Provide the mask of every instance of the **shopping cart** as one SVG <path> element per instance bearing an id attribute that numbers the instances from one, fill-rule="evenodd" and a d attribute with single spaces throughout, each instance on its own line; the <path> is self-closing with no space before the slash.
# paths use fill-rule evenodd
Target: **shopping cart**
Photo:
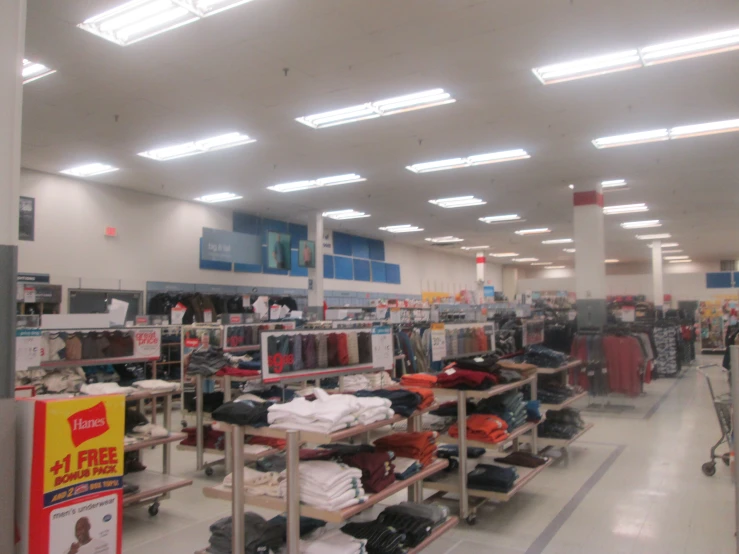
<path id="1" fill-rule="evenodd" d="M 718 442 L 711 448 L 710 453 L 711 460 L 702 465 L 702 470 L 705 475 L 710 477 L 716 474 L 716 459 L 721 458 L 725 465 L 729 466 L 733 449 L 732 414 L 731 394 L 716 395 L 709 376 L 705 370 L 712 367 L 721 367 L 716 364 L 709 365 L 701 366 L 697 369 L 706 379 L 718 420 L 722 435 Z M 727 443 L 730 451 L 720 455 L 716 454 L 716 450 L 724 443 Z"/>

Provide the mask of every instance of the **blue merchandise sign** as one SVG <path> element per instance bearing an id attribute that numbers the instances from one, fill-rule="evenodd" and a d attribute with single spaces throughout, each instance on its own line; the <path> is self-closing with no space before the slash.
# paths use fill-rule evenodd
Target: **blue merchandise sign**
<path id="1" fill-rule="evenodd" d="M 484 297 L 494 297 L 495 293 L 495 287 L 493 286 L 484 286 Z"/>

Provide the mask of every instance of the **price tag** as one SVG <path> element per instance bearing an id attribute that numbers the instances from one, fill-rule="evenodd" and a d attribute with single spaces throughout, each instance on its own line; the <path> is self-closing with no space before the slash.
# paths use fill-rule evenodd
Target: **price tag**
<path id="1" fill-rule="evenodd" d="M 33 287 L 24 287 L 24 292 L 23 299 L 24 303 L 36 303 L 36 289 Z"/>
<path id="2" fill-rule="evenodd" d="M 389 322 L 392 323 L 401 323 L 401 310 L 398 308 L 390 308 L 389 313 Z"/>
<path id="3" fill-rule="evenodd" d="M 372 329 L 373 366 L 377 369 L 392 370 L 394 366 L 393 342 L 392 337 L 391 328 L 386 326 L 379 326 Z"/>
<path id="4" fill-rule="evenodd" d="M 171 318 L 170 320 L 172 325 L 181 325 L 183 321 L 183 318 L 186 312 L 186 307 L 179 302 L 176 306 L 171 309 Z"/>
<path id="5" fill-rule="evenodd" d="M 204 323 L 212 323 L 213 321 L 213 314 L 212 310 L 208 309 L 204 309 L 203 312 Z"/>
<path id="6" fill-rule="evenodd" d="M 147 325 L 149 324 L 149 320 L 148 316 L 136 316 L 135 320 L 135 324 L 138 325 Z"/>
<path id="7" fill-rule="evenodd" d="M 431 325 L 432 361 L 440 361 L 445 357 L 447 353 L 446 336 L 445 327 L 443 323 L 435 323 Z"/>

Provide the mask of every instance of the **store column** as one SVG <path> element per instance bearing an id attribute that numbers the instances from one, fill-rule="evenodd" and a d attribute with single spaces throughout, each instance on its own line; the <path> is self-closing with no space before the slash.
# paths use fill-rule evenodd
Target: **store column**
<path id="1" fill-rule="evenodd" d="M 476 292 L 479 305 L 480 304 L 484 303 L 484 294 L 485 272 L 485 252 L 478 252 L 476 255 Z"/>
<path id="2" fill-rule="evenodd" d="M 663 265 L 662 248 L 661 241 L 658 240 L 653 242 L 651 246 L 652 250 L 652 267 L 653 289 L 653 301 L 655 310 L 662 310 L 664 303 Z"/>
<path id="3" fill-rule="evenodd" d="M 597 185 L 594 190 L 575 192 L 573 197 L 574 203 L 574 224 L 576 295 L 577 322 L 579 327 L 602 327 L 606 322 L 606 285 L 603 198 L 601 187 Z"/>
<path id="4" fill-rule="evenodd" d="M 15 425 L 14 400 L 15 364 L 15 320 L 19 194 L 20 150 L 22 83 L 21 79 L 25 34 L 26 0 L 0 0 L 0 105 L 0 422 L 0 442 L 3 446 L 0 452 L 0 553 L 14 552 Z"/>
<path id="5" fill-rule="evenodd" d="M 316 315 L 316 318 L 320 320 L 324 319 L 323 311 L 324 297 L 324 229 L 322 212 L 318 211 L 311 218 L 308 225 L 308 240 L 314 241 L 315 245 L 315 268 L 308 268 L 308 312 Z"/>
<path id="6" fill-rule="evenodd" d="M 507 266 L 502 269 L 503 284 L 502 282 L 504 296 L 508 299 L 509 302 L 514 302 L 518 293 L 518 268 L 509 266 Z"/>

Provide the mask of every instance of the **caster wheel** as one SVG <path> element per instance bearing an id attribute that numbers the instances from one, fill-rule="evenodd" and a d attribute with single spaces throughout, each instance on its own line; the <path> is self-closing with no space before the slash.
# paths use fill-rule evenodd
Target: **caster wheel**
<path id="1" fill-rule="evenodd" d="M 711 477 L 715 475 L 716 471 L 716 466 L 715 462 L 707 462 L 702 465 L 702 472 L 707 476 Z"/>
<path id="2" fill-rule="evenodd" d="M 205 472 L 206 476 L 212 476 L 214 473 L 214 471 L 212 467 L 209 466 L 205 468 Z"/>
<path id="3" fill-rule="evenodd" d="M 148 508 L 148 512 L 151 517 L 156 516 L 158 513 L 159 508 L 159 504 L 157 503 L 158 504 L 153 504 Z"/>
<path id="4" fill-rule="evenodd" d="M 467 524 L 471 526 L 477 525 L 476 524 L 477 520 L 476 515 L 469 515 L 466 519 Z"/>
<path id="5" fill-rule="evenodd" d="M 730 466 L 731 461 L 730 454 L 727 453 L 722 456 L 722 460 L 726 466 Z"/>

